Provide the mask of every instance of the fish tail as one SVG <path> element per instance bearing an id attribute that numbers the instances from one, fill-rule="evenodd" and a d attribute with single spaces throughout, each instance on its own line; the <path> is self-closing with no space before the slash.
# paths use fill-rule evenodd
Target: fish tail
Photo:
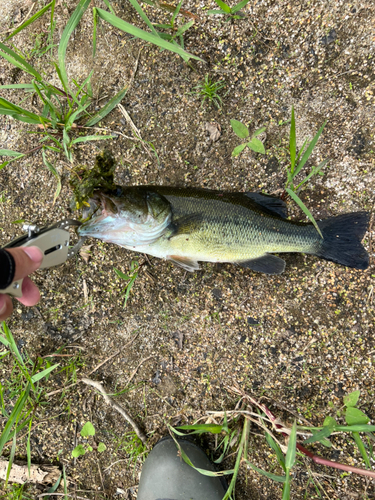
<path id="1" fill-rule="evenodd" d="M 315 255 L 319 256 L 342 265 L 363 270 L 369 266 L 369 256 L 366 250 L 361 243 L 368 226 L 370 217 L 370 213 L 362 211 L 332 217 L 318 222 L 318 225 L 322 233 L 323 238 Z"/>

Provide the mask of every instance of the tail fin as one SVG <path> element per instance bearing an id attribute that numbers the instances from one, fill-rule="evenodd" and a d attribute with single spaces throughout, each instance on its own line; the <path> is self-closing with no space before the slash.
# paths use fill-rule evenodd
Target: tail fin
<path id="1" fill-rule="evenodd" d="M 323 235 L 323 240 L 316 255 L 340 264 L 346 266 L 363 270 L 367 268 L 369 264 L 369 255 L 361 243 L 368 226 L 370 218 L 370 213 L 366 212 L 356 212 L 345 214 L 319 221 L 318 225 Z"/>

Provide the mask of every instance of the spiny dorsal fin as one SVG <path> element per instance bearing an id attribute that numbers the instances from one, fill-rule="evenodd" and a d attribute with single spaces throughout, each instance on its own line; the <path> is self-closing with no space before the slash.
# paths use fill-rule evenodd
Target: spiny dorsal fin
<path id="1" fill-rule="evenodd" d="M 287 207 L 285 202 L 279 198 L 261 193 L 247 192 L 242 194 L 249 198 L 253 201 L 258 205 L 259 205 L 261 209 L 267 213 L 278 216 L 282 218 L 287 218 Z"/>

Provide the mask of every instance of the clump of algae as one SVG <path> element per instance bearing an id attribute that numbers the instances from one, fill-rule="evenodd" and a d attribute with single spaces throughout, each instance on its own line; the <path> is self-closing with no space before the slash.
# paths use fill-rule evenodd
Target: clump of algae
<path id="1" fill-rule="evenodd" d="M 74 168 L 69 182 L 73 191 L 73 195 L 70 201 L 70 208 L 73 210 L 78 210 L 85 206 L 89 206 L 88 201 L 95 189 L 101 188 L 111 190 L 115 189 L 114 178 L 114 174 L 116 167 L 115 160 L 107 150 L 105 150 L 100 154 L 96 156 L 95 165 L 92 169 L 80 165 Z"/>

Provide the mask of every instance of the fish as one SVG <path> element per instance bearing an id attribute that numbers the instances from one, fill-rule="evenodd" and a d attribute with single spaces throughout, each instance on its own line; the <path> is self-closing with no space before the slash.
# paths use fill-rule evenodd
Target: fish
<path id="1" fill-rule="evenodd" d="M 88 219 L 79 227 L 78 232 L 81 237 L 93 237 L 139 253 L 143 253 L 170 261 L 191 272 L 201 269 L 198 262 L 231 263 L 266 274 L 281 274 L 285 269 L 285 261 L 279 256 L 273 254 L 292 253 L 310 254 L 348 267 L 363 270 L 369 266 L 369 256 L 361 242 L 369 224 L 370 214 L 365 211 L 344 214 L 317 221 L 322 237 L 312 223 L 288 221 L 285 202 L 278 198 L 261 193 L 245 192 L 229 192 L 199 188 L 147 186 L 117 186 L 113 190 L 96 189 L 88 202 L 90 207 L 83 216 Z"/>

